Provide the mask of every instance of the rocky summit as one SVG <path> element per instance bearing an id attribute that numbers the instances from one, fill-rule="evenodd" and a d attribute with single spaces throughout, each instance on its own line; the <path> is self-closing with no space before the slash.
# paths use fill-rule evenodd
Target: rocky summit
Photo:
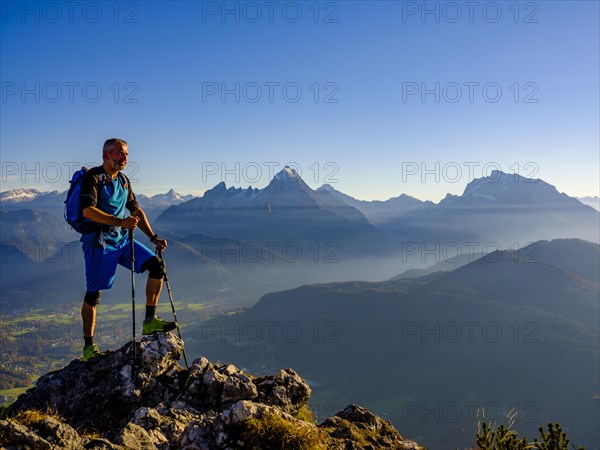
<path id="1" fill-rule="evenodd" d="M 309 386 L 293 369 L 284 369 L 271 376 L 251 376 L 231 364 L 215 364 L 202 357 L 195 359 L 188 371 L 178 364 L 184 343 L 171 333 L 145 337 L 136 344 L 135 376 L 132 376 L 133 346 L 131 342 L 88 363 L 76 359 L 63 369 L 46 374 L 37 381 L 36 386 L 21 396 L 4 412 L 0 425 L 0 445 L 9 449 L 211 449 L 421 449 L 416 443 L 402 438 L 389 422 L 376 416 L 363 407 L 350 405 L 319 425 L 315 423 L 307 403 L 312 392 Z"/>

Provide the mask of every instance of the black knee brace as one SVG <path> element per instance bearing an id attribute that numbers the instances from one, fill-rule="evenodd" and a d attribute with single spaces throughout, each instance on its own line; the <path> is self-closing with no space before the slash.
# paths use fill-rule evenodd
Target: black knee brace
<path id="1" fill-rule="evenodd" d="M 157 256 L 153 256 L 144 262 L 141 267 L 142 272 L 148 269 L 149 273 L 149 277 L 155 279 L 163 279 L 165 275 L 165 264 L 163 259 Z"/>
<path id="2" fill-rule="evenodd" d="M 84 302 L 89 305 L 91 306 L 95 306 L 99 304 L 100 303 L 101 293 L 100 291 L 87 291 L 84 298 Z"/>

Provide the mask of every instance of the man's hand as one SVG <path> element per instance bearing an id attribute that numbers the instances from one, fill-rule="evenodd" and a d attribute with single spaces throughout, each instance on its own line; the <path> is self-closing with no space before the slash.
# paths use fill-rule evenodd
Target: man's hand
<path id="1" fill-rule="evenodd" d="M 136 228 L 139 220 L 140 219 L 134 216 L 130 216 L 122 220 L 121 225 L 122 228 L 134 230 Z"/>
<path id="2" fill-rule="evenodd" d="M 162 251 L 163 250 L 167 247 L 167 242 L 166 240 L 159 237 L 157 237 L 153 242 L 158 249 Z"/>

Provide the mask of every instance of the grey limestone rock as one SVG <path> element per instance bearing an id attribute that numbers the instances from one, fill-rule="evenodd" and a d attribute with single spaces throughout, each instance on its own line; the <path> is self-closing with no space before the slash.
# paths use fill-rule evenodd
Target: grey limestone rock
<path id="1" fill-rule="evenodd" d="M 319 437 L 320 444 L 332 449 L 418 449 L 417 444 L 403 439 L 391 424 L 359 406 L 351 405 L 320 425 L 299 419 L 298 413 L 306 407 L 311 394 L 310 386 L 292 369 L 282 369 L 273 375 L 257 377 L 244 372 L 232 364 L 214 364 L 203 357 L 194 360 L 188 371 L 178 365 L 184 343 L 172 333 L 165 333 L 146 337 L 137 343 L 136 373 L 132 375 L 132 343 L 87 363 L 76 359 L 64 368 L 47 374 L 37 381 L 36 386 L 20 397 L 6 412 L 7 420 L 0 420 L 0 445 L 10 449 L 30 448 L 34 449 L 159 450 L 217 450 L 250 448 L 248 436 L 244 435 L 249 419 L 261 421 L 277 420 L 281 428 Z M 31 415 L 35 420 L 23 420 L 30 410 L 40 412 Z"/>

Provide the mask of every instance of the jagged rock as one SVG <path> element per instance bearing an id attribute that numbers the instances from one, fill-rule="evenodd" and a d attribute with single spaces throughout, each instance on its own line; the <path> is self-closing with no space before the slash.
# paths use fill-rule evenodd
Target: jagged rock
<path id="1" fill-rule="evenodd" d="M 28 449 L 43 450 L 48 449 L 59 450 L 63 449 L 67 450 L 84 448 L 92 449 L 120 450 L 126 448 L 101 438 L 91 438 L 80 436 L 75 429 L 54 417 L 36 413 L 34 418 L 28 417 L 19 417 L 15 420 L 0 420 L 0 445 L 7 449 Z M 19 422 L 24 421 L 27 425 Z"/>
<path id="2" fill-rule="evenodd" d="M 147 430 L 154 445 L 159 448 L 168 448 L 168 443 L 174 443 L 179 441 L 184 430 L 191 421 L 199 417 L 203 417 L 201 413 L 189 407 L 181 402 L 174 402 L 171 406 L 171 408 L 167 408 L 162 405 L 158 405 L 157 409 L 144 407 L 137 410 L 132 418 L 131 423 L 138 425 L 144 429 Z"/>
<path id="3" fill-rule="evenodd" d="M 235 402 L 242 399 L 256 399 L 258 395 L 258 391 L 252 379 L 252 377 L 244 373 L 232 364 L 220 366 L 216 366 L 207 361 L 204 357 L 193 362 L 189 374 L 185 389 L 190 394 L 187 398 L 192 404 L 199 405 L 211 405 L 215 406 Z"/>
<path id="4" fill-rule="evenodd" d="M 167 421 L 162 416 L 155 408 L 142 407 L 135 412 L 131 422 L 142 427 L 146 429 L 150 429 L 159 427 Z"/>
<path id="5" fill-rule="evenodd" d="M 153 440 L 145 429 L 130 422 L 120 431 L 115 440 L 117 443 L 133 450 L 156 450 L 156 446 L 153 444 Z"/>
<path id="6" fill-rule="evenodd" d="M 87 441 L 82 447 L 88 450 L 125 450 L 122 446 L 115 444 L 104 438 L 94 438 Z"/>
<path id="7" fill-rule="evenodd" d="M 184 450 L 210 450 L 213 448 L 212 443 L 212 429 L 203 421 L 193 420 L 195 421 L 190 422 L 183 432 L 180 442 L 180 448 Z"/>
<path id="8" fill-rule="evenodd" d="M 39 436 L 27 427 L 21 424 L 11 420 L 0 420 L 0 444 L 7 449 L 28 448 L 44 450 L 48 449 L 48 450 L 52 449 L 52 445 L 47 441 Z"/>
<path id="9" fill-rule="evenodd" d="M 184 404 L 179 405 L 175 404 L 167 410 L 165 416 L 169 418 L 171 421 L 165 433 L 169 438 L 170 441 L 174 441 L 179 440 L 184 430 L 193 419 L 205 417 L 204 415 Z"/>
<path id="10" fill-rule="evenodd" d="M 164 450 L 184 449 L 188 450 L 247 449 L 256 448 L 256 436 L 250 438 L 248 427 L 253 426 L 258 430 L 270 429 L 270 424 L 276 424 L 273 442 L 259 445 L 262 450 L 281 448 L 289 437 L 287 433 L 298 433 L 332 449 L 419 449 L 416 443 L 404 440 L 389 422 L 374 415 L 364 408 L 352 404 L 320 425 L 301 420 L 295 416 L 307 405 L 311 392 L 307 383 L 292 369 L 284 369 L 271 376 L 255 377 L 242 371 L 232 364 L 215 365 L 203 357 L 194 360 L 189 370 L 184 370 L 177 362 L 182 353 L 183 342 L 170 332 L 143 338 L 137 345 L 136 374 L 132 377 L 131 365 L 132 343 L 88 363 L 76 360 L 63 369 L 47 374 L 39 379 L 36 386 L 20 397 L 5 413 L 12 419 L 0 421 L 0 444 L 10 449 L 27 446 L 33 449 L 76 449 L 119 450 L 123 449 Z M 47 411 L 50 407 L 61 418 L 39 414 L 34 422 L 21 419 L 27 410 Z"/>
<path id="11" fill-rule="evenodd" d="M 221 396 L 224 384 L 227 379 L 227 376 L 214 369 L 209 369 L 204 373 L 202 378 L 203 382 L 204 388 L 201 392 L 203 395 L 200 397 L 208 402 L 205 403 L 216 405 Z"/>
<path id="12" fill-rule="evenodd" d="M 136 366 L 138 368 L 134 382 L 131 375 L 132 344 L 128 343 L 119 350 L 106 352 L 106 355 L 86 363 L 80 360 L 75 360 L 62 370 L 51 372 L 37 380 L 35 387 L 19 398 L 7 409 L 7 415 L 30 409 L 45 410 L 51 407 L 57 410 L 66 421 L 76 428 L 85 428 L 114 429 L 123 426 L 136 408 L 142 405 L 151 406 L 161 401 L 164 396 L 165 388 L 157 379 L 176 364 L 183 350 L 182 341 L 170 333 L 165 333 L 145 338 L 138 342 Z"/>
<path id="13" fill-rule="evenodd" d="M 343 410 L 325 421 L 320 426 L 333 438 L 328 447 L 342 450 L 358 448 L 412 450 L 422 449 L 414 442 L 405 440 L 395 429 L 389 421 L 379 418 L 363 407 L 356 405 L 349 405 Z"/>
<path id="14" fill-rule="evenodd" d="M 256 380 L 256 384 L 259 391 L 259 401 L 266 404 L 277 406 L 287 412 L 292 413 L 296 411 L 303 406 L 306 405 L 311 394 L 311 390 L 307 383 L 292 369 L 279 370 L 274 376 L 265 377 L 261 377 Z"/>
<path id="15" fill-rule="evenodd" d="M 78 448 L 82 446 L 83 440 L 76 431 L 70 426 L 52 417 L 45 417 L 42 421 L 35 423 L 33 428 L 39 436 L 43 438 L 51 444 L 54 449 L 67 449 Z"/>
<path id="16" fill-rule="evenodd" d="M 250 378 L 243 374 L 239 373 L 234 373 L 225 380 L 221 397 L 221 403 L 229 403 L 236 402 L 243 399 L 255 399 L 258 395 L 258 390 Z"/>

